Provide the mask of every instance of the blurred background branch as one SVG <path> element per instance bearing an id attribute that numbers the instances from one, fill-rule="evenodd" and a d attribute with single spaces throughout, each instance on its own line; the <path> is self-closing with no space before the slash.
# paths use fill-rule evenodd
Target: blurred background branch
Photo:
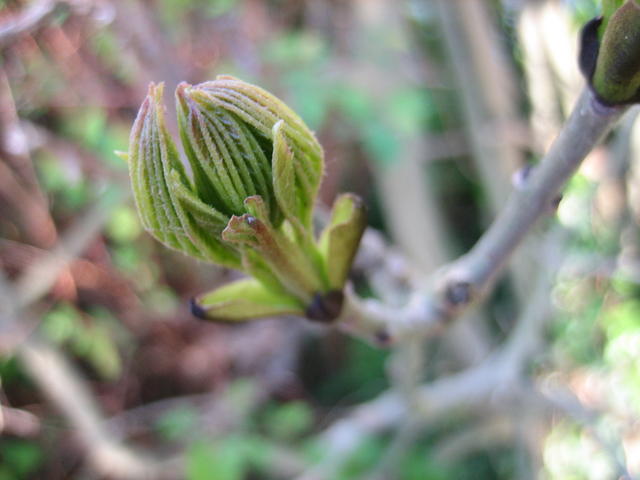
<path id="1" fill-rule="evenodd" d="M 68 6 L 70 2 L 64 1 L 39 1 L 32 4 L 22 11 L 11 18 L 4 21 L 0 27 L 0 47 L 5 47 L 15 41 L 20 35 L 31 34 L 43 26 L 45 26 L 51 21 L 54 16 Z"/>

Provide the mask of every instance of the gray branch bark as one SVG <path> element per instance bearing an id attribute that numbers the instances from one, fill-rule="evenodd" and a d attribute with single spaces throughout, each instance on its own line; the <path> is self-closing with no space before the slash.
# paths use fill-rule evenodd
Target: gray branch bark
<path id="1" fill-rule="evenodd" d="M 490 227 L 469 252 L 442 269 L 430 288 L 417 292 L 403 309 L 395 309 L 374 300 L 362 300 L 349 292 L 343 315 L 339 321 L 340 328 L 381 345 L 393 344 L 404 339 L 420 336 L 426 337 L 442 331 L 453 319 L 461 315 L 467 308 L 487 294 L 513 253 L 541 217 L 554 211 L 562 188 L 578 168 L 584 158 L 603 138 L 626 110 L 626 107 L 607 107 L 598 102 L 589 90 L 585 90 L 580 97 L 572 113 L 547 154 L 522 185 L 513 192 L 505 207 Z"/>

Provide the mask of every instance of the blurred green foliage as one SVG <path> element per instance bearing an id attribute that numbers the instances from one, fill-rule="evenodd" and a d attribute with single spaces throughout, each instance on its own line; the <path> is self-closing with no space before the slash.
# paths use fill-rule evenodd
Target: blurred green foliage
<path id="1" fill-rule="evenodd" d="M 281 441 L 289 441 L 301 436 L 310 430 L 314 421 L 314 415 L 309 405 L 299 401 L 271 407 L 264 412 L 264 427 L 268 436 Z"/>
<path id="2" fill-rule="evenodd" d="M 233 436 L 229 436 L 222 441 L 216 442 L 198 442 L 193 444 L 189 449 L 187 453 L 187 478 L 190 480 L 240 480 L 245 477 L 246 467 L 247 443 L 244 439 Z"/>
<path id="3" fill-rule="evenodd" d="M 166 438 L 173 441 L 188 438 L 197 427 L 198 419 L 198 413 L 194 408 L 187 406 L 183 406 L 170 410 L 158 419 L 155 426 L 159 433 Z"/>
<path id="4" fill-rule="evenodd" d="M 385 370 L 386 360 L 389 355 L 388 351 L 375 348 L 354 339 L 347 339 L 344 348 L 343 366 L 338 371 L 327 371 L 327 365 L 331 365 L 332 359 L 327 357 L 321 350 L 321 345 L 312 343 L 305 348 L 302 364 L 301 374 L 303 381 L 307 382 L 307 387 L 312 393 L 316 401 L 326 405 L 346 405 L 353 404 L 371 399 L 377 394 L 385 390 L 389 385 Z"/>
<path id="5" fill-rule="evenodd" d="M 43 462 L 44 457 L 44 453 L 38 445 L 27 441 L 12 439 L 0 439 L 0 480 L 20 480 L 30 478 L 35 478 L 36 472 L 40 467 Z"/>
<path id="6" fill-rule="evenodd" d="M 42 333 L 56 343 L 67 345 L 72 352 L 89 363 L 101 377 L 108 380 L 118 378 L 121 372 L 121 357 L 116 342 L 116 335 L 122 328 L 119 323 L 108 311 L 103 309 L 95 310 L 90 318 L 86 318 L 71 304 L 61 303 L 44 316 L 41 326 Z"/>
<path id="7" fill-rule="evenodd" d="M 126 163 L 113 153 L 117 150 L 122 150 L 128 143 L 130 125 L 123 122 L 114 122 L 109 119 L 104 108 L 97 105 L 74 110 L 64 117 L 61 123 L 61 133 L 71 139 L 77 141 L 79 145 L 87 149 L 100 158 L 110 169 L 126 171 Z"/>
<path id="8" fill-rule="evenodd" d="M 573 12 L 573 19 L 577 28 L 581 27 L 583 25 L 589 20 L 595 17 L 601 13 L 601 5 L 599 0 L 568 0 Z"/>

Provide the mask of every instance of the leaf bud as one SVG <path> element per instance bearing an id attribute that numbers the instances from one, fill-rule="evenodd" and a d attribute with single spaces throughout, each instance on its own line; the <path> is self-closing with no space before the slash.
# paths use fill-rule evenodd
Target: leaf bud
<path id="1" fill-rule="evenodd" d="M 581 39 L 580 66 L 597 98 L 606 105 L 619 105 L 640 102 L 640 5 L 637 0 L 616 1 L 605 2 L 604 16 L 592 20 L 584 27 Z"/>
<path id="2" fill-rule="evenodd" d="M 244 214 L 244 199 L 256 195 L 261 196 L 269 212 L 269 219 L 278 226 L 285 216 L 307 227 L 311 227 L 311 216 L 323 170 L 323 152 L 314 135 L 291 109 L 273 95 L 258 87 L 228 76 L 219 76 L 216 80 L 192 86 L 183 83 L 177 88 L 176 97 L 181 138 L 194 175 L 195 186 L 201 199 L 228 215 L 240 215 Z"/>

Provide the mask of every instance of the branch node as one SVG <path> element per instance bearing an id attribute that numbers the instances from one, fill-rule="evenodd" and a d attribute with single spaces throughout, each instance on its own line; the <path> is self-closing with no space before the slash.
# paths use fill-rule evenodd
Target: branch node
<path id="1" fill-rule="evenodd" d="M 340 290 L 333 290 L 326 293 L 316 293 L 313 298 L 305 313 L 307 318 L 310 320 L 328 324 L 334 321 L 341 313 L 344 301 L 344 293 Z"/>
<path id="2" fill-rule="evenodd" d="M 444 297 L 449 307 L 456 309 L 458 309 L 467 305 L 473 300 L 473 288 L 470 282 L 464 281 L 455 281 L 448 284 L 445 288 Z"/>
<path id="3" fill-rule="evenodd" d="M 390 346 L 392 342 L 392 338 L 389 332 L 385 329 L 381 329 L 377 331 L 376 331 L 374 335 L 374 338 L 378 346 L 382 347 L 386 347 Z"/>

